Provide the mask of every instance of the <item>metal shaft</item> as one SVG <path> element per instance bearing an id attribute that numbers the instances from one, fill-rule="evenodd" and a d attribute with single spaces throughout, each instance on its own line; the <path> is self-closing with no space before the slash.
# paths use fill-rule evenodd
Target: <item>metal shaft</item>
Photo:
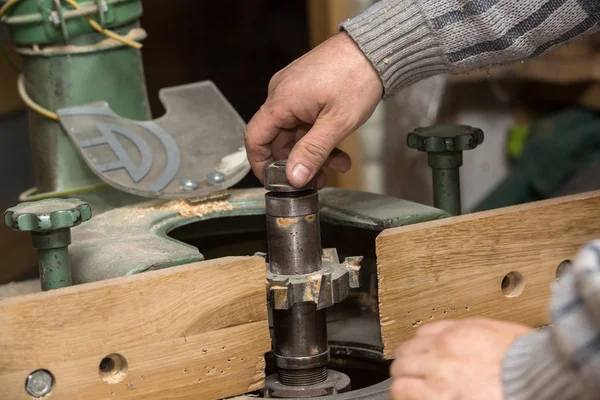
<path id="1" fill-rule="evenodd" d="M 452 215 L 461 215 L 460 178 L 459 169 L 462 164 L 462 152 L 449 152 L 447 153 L 429 153 L 428 158 L 429 165 L 432 169 L 434 200 L 434 206 L 447 212 Z"/>
<path id="2" fill-rule="evenodd" d="M 266 197 L 267 231 L 270 272 L 281 275 L 291 275 L 308 274 L 319 271 L 322 266 L 321 256 L 320 229 L 318 214 L 318 196 L 316 190 L 304 190 L 297 192 L 268 192 Z M 329 359 L 329 348 L 327 343 L 326 314 L 324 310 L 317 310 L 315 303 L 297 303 L 288 310 L 273 310 L 274 338 L 274 350 L 280 381 L 287 385 L 296 386 L 317 384 L 327 379 L 327 366 Z"/>
<path id="3" fill-rule="evenodd" d="M 461 215 L 461 209 L 460 186 L 459 169 L 432 169 L 434 193 L 434 206 L 447 212 L 452 215 Z"/>
<path id="4" fill-rule="evenodd" d="M 297 193 L 280 193 L 270 192 L 266 196 L 267 232 L 269 255 L 269 263 L 270 271 L 277 274 L 288 275 L 308 274 L 320 270 L 322 266 L 320 236 L 320 226 L 318 216 L 318 194 L 314 189 Z"/>
<path id="5" fill-rule="evenodd" d="M 38 253 L 38 263 L 42 289 L 44 291 L 70 286 L 72 285 L 72 278 L 68 252 L 68 246 L 71 242 L 70 229 L 63 229 L 46 233 L 32 233 L 32 240 L 34 248 L 36 248 Z"/>
<path id="6" fill-rule="evenodd" d="M 273 313 L 275 339 L 275 353 L 278 357 L 279 371 L 279 380 L 284 384 L 292 386 L 309 385 L 320 383 L 327 378 L 326 367 L 329 360 L 328 354 L 329 350 L 327 341 L 326 318 L 326 310 L 317 310 L 314 303 L 300 303 L 292 306 L 291 310 L 280 310 Z"/>

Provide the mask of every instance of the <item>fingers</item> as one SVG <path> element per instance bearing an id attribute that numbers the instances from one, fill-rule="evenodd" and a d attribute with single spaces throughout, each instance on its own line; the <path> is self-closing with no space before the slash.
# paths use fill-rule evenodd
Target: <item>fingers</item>
<path id="1" fill-rule="evenodd" d="M 265 166 L 274 160 L 271 146 L 272 142 L 284 129 L 289 129 L 298 123 L 296 117 L 283 106 L 274 107 L 266 102 L 259 110 L 248 124 L 245 131 L 245 140 L 247 155 L 253 171 L 256 176 L 262 181 Z"/>
<path id="2" fill-rule="evenodd" d="M 301 187 L 314 177 L 325 163 L 338 171 L 347 171 L 350 167 L 350 158 L 344 153 L 340 152 L 330 155 L 340 141 L 368 119 L 381 99 L 383 88 L 379 74 L 350 36 L 341 32 L 277 73 L 270 81 L 267 101 L 248 124 L 245 135 L 247 155 L 254 173 L 262 180 L 265 166 L 276 159 L 288 157 L 288 178 L 294 186 Z M 285 130 L 299 130 L 310 128 L 309 132 L 297 142 L 290 151 L 289 138 L 274 140 Z"/>
<path id="3" fill-rule="evenodd" d="M 396 358 L 399 358 L 408 356 L 415 355 L 427 352 L 432 351 L 434 344 L 433 342 L 435 338 L 431 336 L 416 336 L 414 338 L 404 342 L 399 346 L 396 352 Z"/>
<path id="4" fill-rule="evenodd" d="M 423 350 L 417 353 L 409 354 L 401 356 L 397 356 L 390 369 L 390 373 L 393 378 L 412 377 L 425 377 L 431 374 L 437 366 L 434 348 L 427 350 Z"/>
<path id="5" fill-rule="evenodd" d="M 327 159 L 324 164 L 326 166 L 337 171 L 345 173 L 351 168 L 351 160 L 349 155 L 345 152 L 337 148 L 335 148 L 329 155 Z M 296 131 L 295 142 L 291 146 L 290 150 L 296 142 L 300 141 L 307 133 L 311 129 L 311 125 L 307 124 L 301 124 L 296 127 Z M 283 158 L 288 158 L 290 151 L 288 151 Z"/>
<path id="6" fill-rule="evenodd" d="M 431 322 L 423 325 L 423 326 L 418 328 L 416 334 L 418 336 L 429 336 L 438 335 L 443 332 L 455 326 L 460 321 L 448 320 L 443 320 L 441 321 Z"/>
<path id="7" fill-rule="evenodd" d="M 276 138 L 272 141 L 271 146 L 272 157 L 276 160 L 288 159 L 288 157 L 296 142 L 295 138 L 298 137 L 300 138 L 306 134 L 305 130 L 298 128 L 295 133 L 294 130 L 282 130 Z M 337 171 L 345 173 L 351 168 L 351 160 L 348 154 L 341 150 L 336 148 L 331 153 L 328 157 L 324 165 Z"/>
<path id="8" fill-rule="evenodd" d="M 325 166 L 340 172 L 344 173 L 350 170 L 352 163 L 349 155 L 345 152 L 337 148 L 335 148 L 331 153 L 325 162 Z"/>
<path id="9" fill-rule="evenodd" d="M 341 128 L 339 123 L 335 123 L 330 116 L 325 115 L 317 119 L 315 123 L 308 133 L 296 143 L 291 152 L 288 159 L 287 175 L 289 180 L 294 186 L 299 187 L 303 186 L 311 179 L 312 179 L 329 158 L 332 152 L 347 133 Z M 338 166 L 344 168 L 349 167 L 349 158 L 344 157 L 341 153 L 337 153 L 330 161 L 338 164 Z"/>
<path id="10" fill-rule="evenodd" d="M 320 171 L 317 176 L 317 189 L 321 189 L 325 187 L 326 183 L 326 176 L 324 172 L 322 171 Z"/>
<path id="11" fill-rule="evenodd" d="M 280 160 L 287 159 L 295 143 L 295 132 L 292 130 L 282 130 L 276 138 L 272 141 L 271 146 L 272 155 L 275 160 Z"/>
<path id="12" fill-rule="evenodd" d="M 391 389 L 392 400 L 431 400 L 438 399 L 433 391 L 429 387 L 424 379 L 410 377 L 404 377 L 406 378 L 395 379 L 392 384 Z"/>

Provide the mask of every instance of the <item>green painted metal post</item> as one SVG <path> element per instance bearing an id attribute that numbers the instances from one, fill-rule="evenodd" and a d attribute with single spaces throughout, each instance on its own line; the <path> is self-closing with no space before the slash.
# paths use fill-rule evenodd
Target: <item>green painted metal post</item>
<path id="1" fill-rule="evenodd" d="M 42 290 L 56 289 L 72 285 L 72 279 L 68 248 L 71 241 L 71 234 L 70 229 L 90 219 L 92 215 L 91 207 L 86 203 L 76 199 L 48 199 L 35 202 L 26 202 L 8 209 L 5 213 L 5 223 L 14 230 L 32 233 L 32 243 L 38 254 L 38 264 Z"/>
<path id="2" fill-rule="evenodd" d="M 418 128 L 407 136 L 407 143 L 409 147 L 428 153 L 428 163 L 432 170 L 434 201 L 434 206 L 445 211 L 451 215 L 461 215 L 460 178 L 459 170 L 463 163 L 462 151 L 473 149 L 483 142 L 484 134 L 480 129 L 459 125 L 439 125 L 434 127 Z"/>
<path id="3" fill-rule="evenodd" d="M 38 263 L 42 289 L 44 291 L 70 286 L 72 285 L 72 281 L 71 270 L 69 261 L 68 246 L 71 242 L 71 237 L 69 228 L 47 233 L 40 233 L 32 232 L 32 243 L 38 254 Z"/>
<path id="4" fill-rule="evenodd" d="M 147 120 L 151 118 L 140 51 L 96 32 L 80 14 L 83 13 L 117 33 L 136 41 L 144 39 L 147 35 L 139 26 L 142 9 L 141 0 L 108 0 L 104 2 L 93 0 L 80 0 L 81 11 L 75 12 L 67 3 L 51 0 L 23 0 L 11 8 L 5 21 L 17 50 L 22 58 L 25 88 L 32 100 L 47 109 L 54 111 L 61 108 L 101 101 L 107 102 L 116 113 L 130 119 Z M 70 190 L 97 184 L 102 182 L 87 166 L 58 122 L 31 111 L 30 116 L 30 138 L 34 162 L 37 194 Z"/>
<path id="5" fill-rule="evenodd" d="M 459 167 L 462 165 L 462 153 L 454 153 L 450 154 L 440 153 L 429 153 L 428 160 L 429 165 L 432 169 L 434 204 L 436 208 L 441 209 L 452 215 L 461 215 L 460 179 Z"/>

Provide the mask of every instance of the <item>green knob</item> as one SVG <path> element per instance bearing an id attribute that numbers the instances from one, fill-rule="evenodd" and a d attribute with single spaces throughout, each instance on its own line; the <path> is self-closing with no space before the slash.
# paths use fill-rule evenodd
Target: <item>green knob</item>
<path id="1" fill-rule="evenodd" d="M 462 151 L 474 149 L 484 141 L 484 132 L 480 129 L 462 125 L 438 125 L 424 128 L 419 128 L 410 133 L 407 138 L 407 146 L 428 153 L 428 164 L 432 169 L 434 200 L 435 207 L 443 210 L 452 215 L 457 215 L 461 214 L 460 181 L 459 167 L 463 164 Z"/>
<path id="2" fill-rule="evenodd" d="M 480 129 L 462 125 L 438 125 L 433 127 L 418 128 L 408 135 L 407 142 L 408 146 L 420 151 L 440 153 L 443 152 L 454 152 L 474 149 L 484 141 L 484 132 Z"/>
<path id="3" fill-rule="evenodd" d="M 71 242 L 71 234 L 70 229 L 90 219 L 93 213 L 89 204 L 77 199 L 48 199 L 39 201 L 22 203 L 5 211 L 5 223 L 14 230 L 32 233 L 32 239 L 33 247 L 38 251 L 38 261 L 42 290 L 47 290 L 70 286 L 72 282 L 70 263 L 68 253 L 68 246 Z"/>
<path id="4" fill-rule="evenodd" d="M 8 226 L 17 231 L 46 232 L 74 227 L 90 219 L 92 215 L 92 211 L 90 205 L 78 199 L 48 199 L 32 202 L 24 202 L 5 211 L 5 222 Z"/>

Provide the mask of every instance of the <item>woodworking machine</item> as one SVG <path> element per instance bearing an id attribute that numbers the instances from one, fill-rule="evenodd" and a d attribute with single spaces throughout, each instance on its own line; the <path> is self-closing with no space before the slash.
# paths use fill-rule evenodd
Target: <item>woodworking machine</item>
<path id="1" fill-rule="evenodd" d="M 2 18 L 25 65 L 19 84 L 21 94 L 35 110 L 30 111 L 30 133 L 35 161 L 36 186 L 21 196 L 22 203 L 6 211 L 5 222 L 14 230 L 32 233 L 32 243 L 38 253 L 41 290 L 47 291 L 229 256 L 258 254 L 267 260 L 266 281 L 273 348 L 267 355 L 265 386 L 246 395 L 276 398 L 389 399 L 388 362 L 383 359 L 377 307 L 375 238 L 382 230 L 460 214 L 459 170 L 464 150 L 473 149 L 484 140 L 481 130 L 464 126 L 440 126 L 418 129 L 408 136 L 408 146 L 427 153 L 434 180 L 434 208 L 386 196 L 331 188 L 317 191 L 314 181 L 299 189 L 291 186 L 285 176 L 286 161 L 276 161 L 265 169 L 265 189 L 232 189 L 250 170 L 244 150 L 244 122 L 211 82 L 201 82 L 162 90 L 160 96 L 168 111 L 155 121 L 150 118 L 139 51 L 90 28 L 86 17 L 134 42 L 146 37 L 139 25 L 140 0 L 104 0 L 80 1 L 78 10 L 64 2 L 52 0 L 22 0 Z M 19 377 L 23 398 L 45 398 L 62 384 L 44 365 L 31 365 L 30 371 Z M 103 371 L 116 367 L 116 359 L 90 360 Z M 40 113 L 36 106 L 44 107 L 56 119 Z M 202 383 L 193 387 L 202 394 Z"/>
<path id="2" fill-rule="evenodd" d="M 389 399 L 388 362 L 383 359 L 378 317 L 374 245 L 377 234 L 383 229 L 447 217 L 460 203 L 458 175 L 453 171 L 460 163 L 454 163 L 433 173 L 457 178 L 435 187 L 435 202 L 450 208 L 446 211 L 380 195 L 336 189 L 317 190 L 314 181 L 299 189 L 291 186 L 286 177 L 286 161 L 277 161 L 267 166 L 265 173 L 265 189 L 234 189 L 209 195 L 201 200 L 150 201 L 106 211 L 92 218 L 92 208 L 89 202 L 71 198 L 54 198 L 22 203 L 6 211 L 4 220 L 14 230 L 32 232 L 33 246 L 38 250 L 41 290 L 50 290 L 170 267 L 223 256 L 255 254 L 267 258 L 267 289 L 274 350 L 266 356 L 268 362 L 265 388 L 251 394 L 274 398 Z M 464 149 L 473 148 L 484 139 L 480 130 L 462 126 L 447 126 L 417 131 L 409 136 L 409 142 L 419 149 L 433 148 L 429 154 L 456 157 Z M 43 371 L 34 369 L 24 380 L 37 383 L 42 389 L 32 389 L 35 385 L 25 385 L 25 389 L 34 398 L 44 397 L 57 383 Z"/>

